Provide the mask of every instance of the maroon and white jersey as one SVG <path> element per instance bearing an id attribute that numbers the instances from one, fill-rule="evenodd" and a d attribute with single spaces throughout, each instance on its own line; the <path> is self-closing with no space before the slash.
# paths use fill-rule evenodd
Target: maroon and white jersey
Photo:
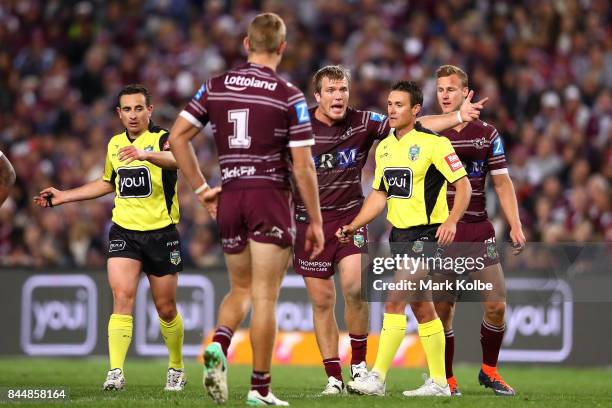
<path id="1" fill-rule="evenodd" d="M 202 128 L 210 121 L 217 148 L 221 172 L 223 189 L 228 190 L 251 188 L 271 188 L 290 189 L 290 147 L 310 146 L 314 144 L 307 105 L 301 91 L 278 75 L 272 69 L 258 64 L 246 63 L 240 67 L 208 80 L 200 88 L 194 97 L 180 114 L 193 125 Z"/>
<path id="2" fill-rule="evenodd" d="M 323 218 L 326 221 L 341 217 L 351 212 L 359 210 L 364 200 L 361 183 L 361 173 L 367 159 L 369 151 L 374 141 L 386 137 L 390 130 L 386 116 L 375 112 L 356 110 L 349 107 L 344 119 L 329 126 L 316 119 L 314 114 L 316 107 L 310 109 L 311 122 L 316 143 L 312 151 L 318 178 L 320 201 Z M 306 220 L 306 211 L 303 201 L 296 193 L 296 212 L 299 220 Z"/>
<path id="3" fill-rule="evenodd" d="M 450 129 L 440 133 L 449 139 L 468 174 L 472 189 L 472 193 L 469 205 L 461 221 L 466 222 L 479 222 L 487 219 L 485 189 L 485 184 L 487 173 L 494 175 L 508 173 L 503 142 L 497 130 L 492 126 L 480 120 L 469 122 L 460 132 Z M 455 190 L 450 184 L 447 189 L 447 198 L 449 209 L 453 206 Z"/>

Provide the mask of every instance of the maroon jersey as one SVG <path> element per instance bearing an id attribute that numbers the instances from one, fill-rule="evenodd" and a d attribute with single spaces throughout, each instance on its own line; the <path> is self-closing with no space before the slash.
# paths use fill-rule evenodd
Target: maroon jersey
<path id="1" fill-rule="evenodd" d="M 504 174 L 508 172 L 502 139 L 494 127 L 480 120 L 476 120 L 467 124 L 460 132 L 450 129 L 440 133 L 448 138 L 467 171 L 471 185 L 472 193 L 469 205 L 461 221 L 466 222 L 479 222 L 487 219 L 485 189 L 486 174 Z M 449 185 L 447 191 L 447 198 L 449 209 L 453 206 L 455 191 L 454 187 Z"/>
<path id="2" fill-rule="evenodd" d="M 316 143 L 312 151 L 317 172 L 321 209 L 324 220 L 334 220 L 360 208 L 364 199 L 361 184 L 361 171 L 367 159 L 368 153 L 374 141 L 386 137 L 390 130 L 387 117 L 378 113 L 353 109 L 349 107 L 343 120 L 329 126 L 317 120 L 314 115 L 315 107 L 310 109 L 311 122 Z M 306 210 L 303 202 L 297 193 L 296 196 L 298 220 L 306 220 Z"/>
<path id="3" fill-rule="evenodd" d="M 206 81 L 180 115 L 195 126 L 202 128 L 210 121 L 218 152 L 223 189 L 232 190 L 251 188 L 273 188 L 290 189 L 289 148 L 314 145 L 308 109 L 302 92 L 294 86 L 280 77 L 272 69 L 258 64 L 247 63 L 237 68 Z"/>

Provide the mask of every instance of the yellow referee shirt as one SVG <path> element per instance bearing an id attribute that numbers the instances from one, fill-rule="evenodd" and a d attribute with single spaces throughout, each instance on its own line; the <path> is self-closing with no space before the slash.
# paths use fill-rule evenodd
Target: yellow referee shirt
<path id="1" fill-rule="evenodd" d="M 387 192 L 387 219 L 394 227 L 402 229 L 418 226 L 443 223 L 447 218 L 449 212 L 446 197 L 446 181 L 452 183 L 467 175 L 449 140 L 424 128 L 417 122 L 415 128 L 398 140 L 392 130 L 389 135 L 378 144 L 375 155 L 376 165 L 373 189 Z"/>
<path id="2" fill-rule="evenodd" d="M 103 180 L 114 183 L 116 193 L 112 218 L 113 222 L 126 229 L 140 231 L 149 231 L 163 228 L 179 222 L 179 210 L 177 192 L 177 171 L 163 169 L 147 161 L 135 160 L 129 164 L 119 161 L 118 152 L 122 147 L 132 145 L 141 150 L 157 152 L 169 150 L 169 131 L 156 126 L 151 126 L 148 130 L 133 141 L 128 138 L 127 130 L 112 137 L 108 144 Z"/>

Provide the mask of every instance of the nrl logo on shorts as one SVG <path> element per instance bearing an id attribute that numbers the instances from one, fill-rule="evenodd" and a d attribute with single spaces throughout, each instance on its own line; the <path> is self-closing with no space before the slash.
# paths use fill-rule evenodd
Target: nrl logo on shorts
<path id="1" fill-rule="evenodd" d="M 412 250 L 415 253 L 420 253 L 423 251 L 424 245 L 423 241 L 415 241 L 413 245 Z"/>
<path id="2" fill-rule="evenodd" d="M 170 262 L 174 265 L 179 265 L 181 262 L 181 258 L 180 251 L 178 250 L 174 250 L 170 252 Z"/>
<path id="3" fill-rule="evenodd" d="M 415 161 L 418 159 L 420 152 L 420 147 L 417 145 L 412 145 L 409 149 L 409 157 L 411 161 Z"/>
<path id="4" fill-rule="evenodd" d="M 493 259 L 497 257 L 498 255 L 495 244 L 490 244 L 488 245 L 487 246 L 487 257 L 490 257 L 488 258 Z"/>
<path id="5" fill-rule="evenodd" d="M 353 242 L 356 247 L 361 248 L 365 245 L 365 238 L 363 234 L 355 234 L 353 238 Z"/>

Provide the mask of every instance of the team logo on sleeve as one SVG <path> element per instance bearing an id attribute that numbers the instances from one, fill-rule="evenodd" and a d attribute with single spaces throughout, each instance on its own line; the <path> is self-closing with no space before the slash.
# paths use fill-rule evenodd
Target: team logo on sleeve
<path id="1" fill-rule="evenodd" d="M 454 172 L 462 168 L 464 166 L 463 165 L 456 153 L 452 153 L 445 156 L 445 160 L 452 171 Z"/>
<path id="2" fill-rule="evenodd" d="M 310 121 L 310 118 L 306 102 L 301 102 L 295 105 L 298 123 L 300 124 L 305 123 Z"/>
<path id="3" fill-rule="evenodd" d="M 152 192 L 151 174 L 147 166 L 140 166 L 136 167 L 124 167 L 117 169 L 118 179 L 117 193 L 120 198 L 144 198 L 150 196 Z"/>
<path id="4" fill-rule="evenodd" d="M 417 145 L 412 145 L 409 149 L 409 157 L 411 161 L 415 161 L 418 159 L 420 152 L 420 147 Z"/>
<path id="5" fill-rule="evenodd" d="M 411 168 L 385 168 L 383 172 L 384 181 L 388 187 L 387 190 L 387 198 L 410 198 L 412 194 L 412 181 L 413 177 Z"/>
<path id="6" fill-rule="evenodd" d="M 194 97 L 194 99 L 198 100 L 201 99 L 202 95 L 206 92 L 206 87 L 203 83 L 196 93 Z"/>
<path id="7" fill-rule="evenodd" d="M 386 115 L 381 114 L 374 112 L 370 112 L 370 120 L 371 120 L 375 122 L 382 122 L 386 119 Z"/>

